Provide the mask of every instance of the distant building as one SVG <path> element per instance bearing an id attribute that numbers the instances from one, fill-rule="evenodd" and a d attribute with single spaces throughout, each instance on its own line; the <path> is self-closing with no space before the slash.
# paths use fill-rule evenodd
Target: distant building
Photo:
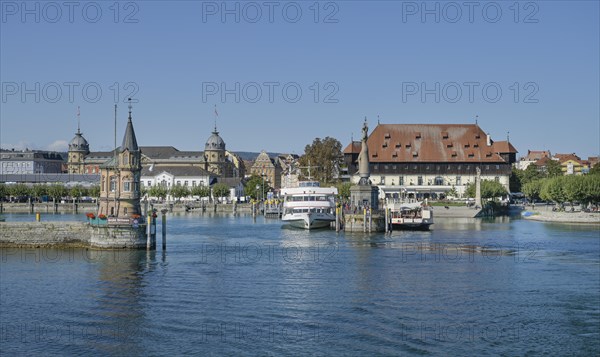
<path id="1" fill-rule="evenodd" d="M 141 181 L 142 187 L 149 187 L 159 185 L 168 188 L 178 185 L 191 189 L 197 186 L 210 186 L 214 180 L 216 176 L 200 167 L 185 165 L 150 165 L 144 167 L 141 174 Z"/>
<path id="2" fill-rule="evenodd" d="M 554 157 L 560 164 L 563 175 L 582 175 L 585 171 L 589 171 L 589 166 L 581 160 L 581 158 L 574 153 L 569 154 L 556 154 Z"/>
<path id="3" fill-rule="evenodd" d="M 299 179 L 299 171 L 298 162 L 299 156 L 295 154 L 281 154 L 276 157 L 282 169 L 281 174 L 281 187 L 286 187 L 290 188 L 294 187 L 298 187 Z"/>
<path id="4" fill-rule="evenodd" d="M 33 174 L 56 173 L 62 173 L 64 159 L 62 155 L 57 152 L 33 150 L 18 151 L 10 150 L 0 150 L 0 174 Z"/>
<path id="5" fill-rule="evenodd" d="M 91 173 L 86 171 L 84 159 L 90 153 L 89 148 L 89 144 L 80 131 L 79 126 L 77 132 L 74 137 L 69 144 L 68 153 L 68 173 L 74 174 L 78 174 Z M 97 170 L 92 173 L 97 173 Z"/>
<path id="6" fill-rule="evenodd" d="M 258 156 L 250 170 L 251 174 L 263 177 L 266 182 L 268 182 L 268 185 L 276 189 L 281 188 L 281 180 L 282 168 L 280 164 L 279 160 L 270 158 L 268 154 L 263 150 Z"/>
<path id="7" fill-rule="evenodd" d="M 381 194 L 392 196 L 401 193 L 423 197 L 438 197 L 455 188 L 459 195 L 463 195 L 467 184 L 475 182 L 476 168 L 480 168 L 482 180 L 494 180 L 501 183 L 508 191 L 512 165 L 516 160 L 517 151 L 509 141 L 494 141 L 476 124 L 379 124 L 370 134 L 367 142 L 369 155 L 371 178 L 372 183 L 380 188 Z M 354 141 L 344 149 L 344 159 L 351 182 L 355 183 L 359 181 L 357 162 L 361 147 L 360 142 Z"/>
<path id="8" fill-rule="evenodd" d="M 552 156 L 549 150 L 543 151 L 536 151 L 528 150 L 528 152 L 527 156 L 523 157 L 517 162 L 515 166 L 519 169 L 522 170 L 526 170 L 528 166 L 543 158 L 551 158 Z"/>
<path id="9" fill-rule="evenodd" d="M 152 165 L 166 166 L 197 167 L 205 170 L 216 176 L 225 177 L 245 177 L 245 165 L 239 156 L 232 152 L 227 151 L 225 143 L 216 128 L 206 142 L 204 151 L 180 151 L 172 146 L 140 146 L 141 160 L 143 168 L 148 168 Z M 79 129 L 69 145 L 68 162 L 68 171 L 72 173 L 83 173 L 90 174 L 99 173 L 102 165 L 109 160 L 113 160 L 119 154 L 114 151 L 90 152 L 88 143 Z"/>

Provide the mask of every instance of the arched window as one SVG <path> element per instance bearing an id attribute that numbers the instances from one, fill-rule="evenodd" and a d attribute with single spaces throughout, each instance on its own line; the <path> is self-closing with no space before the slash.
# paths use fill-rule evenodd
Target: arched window
<path id="1" fill-rule="evenodd" d="M 443 178 L 441 176 L 437 176 L 434 181 L 434 185 L 439 186 L 443 185 Z"/>

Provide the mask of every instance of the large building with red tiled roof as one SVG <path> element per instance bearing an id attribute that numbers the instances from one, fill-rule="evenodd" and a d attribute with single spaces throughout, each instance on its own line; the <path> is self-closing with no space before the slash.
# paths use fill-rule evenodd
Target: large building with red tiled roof
<path id="1" fill-rule="evenodd" d="M 423 197 L 444 194 L 454 187 L 459 194 L 463 193 L 467 184 L 474 182 L 478 166 L 481 170 L 482 180 L 495 180 L 503 184 L 508 189 L 511 164 L 515 162 L 517 151 L 509 141 L 494 142 L 477 124 L 379 124 L 370 134 L 367 141 L 370 165 L 371 181 L 385 193 L 402 190 L 423 195 Z M 358 181 L 357 168 L 357 161 L 360 150 L 360 142 L 352 142 L 344 149 L 344 157 L 352 183 Z"/>

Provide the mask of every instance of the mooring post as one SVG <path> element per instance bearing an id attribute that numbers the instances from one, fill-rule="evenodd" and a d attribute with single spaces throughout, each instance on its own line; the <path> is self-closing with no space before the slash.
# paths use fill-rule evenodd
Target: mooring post
<path id="1" fill-rule="evenodd" d="M 162 226 L 162 250 L 166 250 L 166 210 L 164 209 L 160 212 L 162 212 L 162 222 L 161 220 Z"/>
<path id="2" fill-rule="evenodd" d="M 38 213 L 36 213 L 36 221 L 39 222 L 41 221 L 41 215 L 38 211 Z"/>
<path id="3" fill-rule="evenodd" d="M 388 211 L 387 207 L 385 207 L 385 213 L 384 211 L 385 217 L 385 231 L 387 234 L 388 230 L 389 222 Z"/>
<path id="4" fill-rule="evenodd" d="M 147 216 L 147 249 L 150 250 L 151 248 L 151 230 L 152 218 L 152 214 L 150 211 L 149 214 Z"/>
<path id="5" fill-rule="evenodd" d="M 340 217 L 339 213 L 340 209 L 337 205 L 336 208 L 335 225 L 336 232 L 339 232 L 340 228 L 340 223 L 339 221 Z"/>
<path id="6" fill-rule="evenodd" d="M 368 230 L 370 234 L 372 230 L 372 209 L 373 208 L 369 207 L 368 215 L 369 221 L 369 223 Z"/>

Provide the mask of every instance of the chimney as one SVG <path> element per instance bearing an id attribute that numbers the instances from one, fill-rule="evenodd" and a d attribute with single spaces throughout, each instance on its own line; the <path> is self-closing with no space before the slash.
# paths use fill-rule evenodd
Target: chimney
<path id="1" fill-rule="evenodd" d="M 486 140 L 487 146 L 491 146 L 492 145 L 492 141 L 491 137 L 489 133 L 487 133 L 486 138 Z"/>

